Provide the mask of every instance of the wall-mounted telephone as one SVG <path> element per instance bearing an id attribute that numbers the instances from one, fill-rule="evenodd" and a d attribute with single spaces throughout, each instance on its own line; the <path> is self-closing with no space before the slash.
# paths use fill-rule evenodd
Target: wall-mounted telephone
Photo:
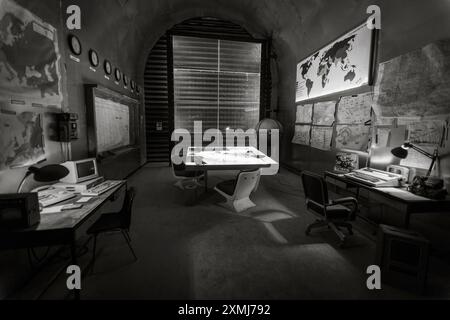
<path id="1" fill-rule="evenodd" d="M 64 142 L 69 142 L 73 140 L 78 140 L 78 114 L 72 113 L 61 113 L 56 115 L 57 120 L 58 134 L 59 141 Z"/>

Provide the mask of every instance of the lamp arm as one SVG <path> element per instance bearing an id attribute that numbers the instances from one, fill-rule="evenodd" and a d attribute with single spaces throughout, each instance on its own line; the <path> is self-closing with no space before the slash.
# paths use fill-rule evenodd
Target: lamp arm
<path id="1" fill-rule="evenodd" d="M 435 154 L 431 154 L 428 152 L 412 144 L 410 144 L 409 147 L 418 152 L 426 156 L 431 159 L 433 159 L 437 156 L 435 152 Z"/>

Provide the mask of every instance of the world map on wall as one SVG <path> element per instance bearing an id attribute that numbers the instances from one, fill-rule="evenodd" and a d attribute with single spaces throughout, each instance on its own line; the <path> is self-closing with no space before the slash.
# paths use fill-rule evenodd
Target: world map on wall
<path id="1" fill-rule="evenodd" d="M 62 100 L 60 86 L 59 55 L 56 30 L 26 10 L 20 7 L 10 0 L 0 0 L 0 94 L 4 97 L 22 100 L 28 103 L 36 103 L 58 105 Z"/>
<path id="2" fill-rule="evenodd" d="M 371 67 L 371 63 L 372 49 L 371 44 L 373 32 L 365 24 L 355 29 L 317 52 L 304 60 L 297 65 L 296 102 L 302 101 L 358 87 L 363 85 L 368 84 Z"/>

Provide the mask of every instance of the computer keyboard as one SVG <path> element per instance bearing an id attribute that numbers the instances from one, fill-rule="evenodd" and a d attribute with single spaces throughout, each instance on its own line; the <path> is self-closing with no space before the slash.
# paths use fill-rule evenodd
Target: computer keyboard
<path id="1" fill-rule="evenodd" d="M 365 174 L 361 173 L 357 172 L 359 173 L 354 172 L 353 175 L 358 178 L 372 182 L 378 182 L 381 180 L 379 179 L 378 179 L 372 176 Z"/>
<path id="2" fill-rule="evenodd" d="M 76 196 L 76 194 L 72 192 L 67 191 L 64 189 L 51 188 L 49 189 L 38 192 L 38 200 L 40 204 L 44 207 L 47 207 L 72 198 Z"/>
<path id="3" fill-rule="evenodd" d="M 98 196 L 116 187 L 122 183 L 122 181 L 107 180 L 91 188 L 86 191 L 81 193 L 82 196 Z"/>

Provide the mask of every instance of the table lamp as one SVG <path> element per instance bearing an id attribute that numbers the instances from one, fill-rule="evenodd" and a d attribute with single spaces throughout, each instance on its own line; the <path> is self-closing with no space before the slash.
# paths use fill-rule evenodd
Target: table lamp
<path id="1" fill-rule="evenodd" d="M 69 174 L 69 170 L 65 167 L 61 165 L 48 165 L 40 168 L 34 167 L 29 167 L 27 171 L 18 188 L 17 193 L 21 193 L 22 188 L 26 180 L 29 176 L 33 174 L 36 181 L 41 182 L 51 182 L 59 180 L 65 177 Z"/>
<path id="2" fill-rule="evenodd" d="M 391 152 L 395 157 L 402 159 L 406 159 L 408 155 L 408 149 L 412 149 L 429 158 L 433 160 L 432 161 L 426 176 L 429 177 L 435 163 L 438 158 L 438 149 L 435 150 L 433 154 L 430 153 L 424 150 L 409 142 L 405 142 L 402 146 L 392 149 Z"/>

